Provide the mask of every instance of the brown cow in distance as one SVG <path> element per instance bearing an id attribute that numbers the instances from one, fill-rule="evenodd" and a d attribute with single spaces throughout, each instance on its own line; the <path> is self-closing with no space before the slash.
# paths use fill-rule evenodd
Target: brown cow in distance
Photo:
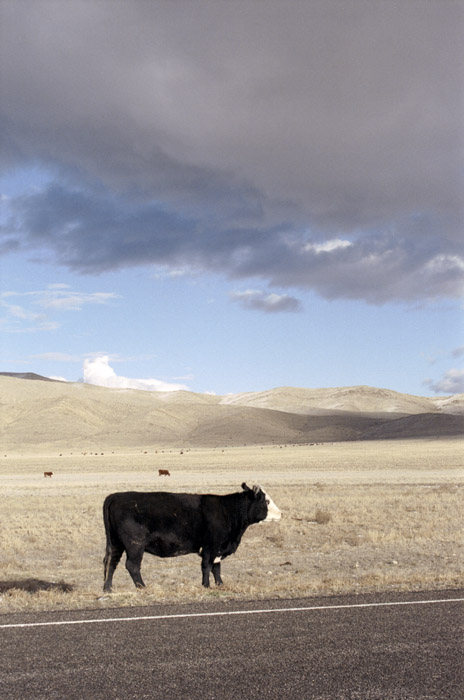
<path id="1" fill-rule="evenodd" d="M 45 471 L 44 473 L 44 477 L 49 477 L 50 479 L 53 475 L 53 472 L 49 471 Z"/>
<path id="2" fill-rule="evenodd" d="M 159 476 L 170 476 L 170 472 L 166 469 L 159 469 L 158 472 Z"/>

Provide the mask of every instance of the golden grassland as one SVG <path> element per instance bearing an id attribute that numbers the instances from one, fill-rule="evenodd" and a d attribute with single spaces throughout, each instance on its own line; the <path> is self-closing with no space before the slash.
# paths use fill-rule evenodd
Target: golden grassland
<path id="1" fill-rule="evenodd" d="M 0 612 L 144 605 L 161 602 L 277 598 L 386 590 L 397 591 L 458 588 L 463 585 L 464 555 L 462 495 L 464 483 L 464 439 L 356 442 L 298 446 L 279 446 L 190 449 L 129 449 L 91 453 L 72 452 L 51 453 L 37 449 L 33 454 L 9 453 L 0 457 L 0 486 L 2 497 L 0 520 Z M 141 569 L 148 589 L 136 592 L 122 559 L 114 577 L 114 594 L 102 594 L 103 559 L 105 539 L 101 510 L 104 497 L 115 490 L 163 490 L 218 493 L 238 491 L 242 482 L 262 484 L 284 513 L 279 523 L 261 523 L 248 529 L 237 552 L 222 563 L 224 588 L 206 590 L 201 587 L 200 560 L 195 554 L 167 560 L 145 555 Z M 73 587 L 66 592 L 55 586 L 32 593 L 26 590 L 30 579 Z M 158 468 L 169 469 L 171 477 L 158 477 Z M 44 478 L 43 471 L 53 471 L 53 478 Z"/>

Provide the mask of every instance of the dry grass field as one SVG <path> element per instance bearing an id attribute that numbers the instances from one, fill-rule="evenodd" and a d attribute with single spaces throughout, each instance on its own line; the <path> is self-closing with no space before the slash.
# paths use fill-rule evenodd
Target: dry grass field
<path id="1" fill-rule="evenodd" d="M 158 602 L 240 598 L 289 598 L 297 596 L 383 590 L 445 589 L 462 586 L 464 565 L 462 492 L 464 484 L 464 440 L 443 438 L 418 440 L 330 443 L 316 445 L 178 449 L 170 448 L 122 448 L 96 453 L 40 451 L 2 454 L 0 464 L 1 511 L 0 516 L 0 612 L 143 605 Z M 147 590 L 136 591 L 124 566 L 124 556 L 115 574 L 113 595 L 102 594 L 103 559 L 105 542 L 101 510 L 104 497 L 110 492 L 125 490 L 164 490 L 219 493 L 237 491 L 242 481 L 263 484 L 283 512 L 282 521 L 249 527 L 236 554 L 223 562 L 224 588 L 207 590 L 201 587 L 200 558 L 194 555 L 164 560 L 145 554 L 142 568 Z M 158 477 L 158 468 L 169 469 L 171 477 Z M 53 471 L 53 478 L 44 478 L 43 471 Z M 30 591 L 48 585 L 50 589 Z"/>

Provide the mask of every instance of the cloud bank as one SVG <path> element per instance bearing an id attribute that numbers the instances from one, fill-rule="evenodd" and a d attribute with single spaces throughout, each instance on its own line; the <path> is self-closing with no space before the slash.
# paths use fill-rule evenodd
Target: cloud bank
<path id="1" fill-rule="evenodd" d="M 117 375 L 113 368 L 109 364 L 110 360 L 109 356 L 100 356 L 93 359 L 85 359 L 83 365 L 83 379 L 85 383 L 111 388 L 128 389 L 133 389 L 149 391 L 159 391 L 163 392 L 184 390 L 188 390 L 187 385 L 175 383 L 170 383 L 155 379 L 143 379 L 129 378 Z"/>
<path id="2" fill-rule="evenodd" d="M 83 274 L 147 264 L 218 273 L 232 279 L 259 279 L 270 287 L 312 289 L 327 299 L 361 299 L 373 303 L 454 298 L 462 294 L 464 274 L 462 190 L 463 107 L 462 38 L 464 8 L 460 2 L 438 0 L 370 3 L 355 0 L 225 3 L 204 0 L 169 3 L 81 1 L 20 3 L 6 0 L 2 3 L 2 103 L 0 120 L 5 136 L 0 165 L 4 172 L 40 165 L 50 176 L 44 188 L 8 200 L 8 220 L 2 225 L 1 251 L 48 250 L 64 265 Z"/>

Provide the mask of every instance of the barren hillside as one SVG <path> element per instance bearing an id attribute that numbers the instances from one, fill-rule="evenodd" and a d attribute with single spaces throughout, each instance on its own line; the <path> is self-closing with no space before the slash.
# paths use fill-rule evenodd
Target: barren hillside
<path id="1" fill-rule="evenodd" d="M 423 413 L 448 412 L 447 409 L 456 404 L 450 401 L 459 397 L 453 397 L 445 399 L 433 399 L 408 395 L 386 389 L 382 389 L 364 386 L 338 388 L 314 389 L 283 387 L 263 392 L 254 392 L 231 395 L 222 398 L 221 403 L 231 405 L 244 405 L 262 408 L 270 408 L 294 413 L 315 414 L 323 413 L 327 411 L 333 413 L 341 411 L 355 413 L 392 413 L 409 415 Z"/>
<path id="2" fill-rule="evenodd" d="M 44 381 L 37 375 L 10 376 L 3 374 L 0 378 L 0 437 L 3 450 L 19 450 L 36 446 L 83 449 L 109 449 L 113 446 L 211 446 L 295 443 L 455 435 L 464 434 L 463 395 L 433 399 L 404 395 L 390 390 L 367 387 L 350 387 L 325 389 L 279 388 L 264 392 L 239 394 L 222 397 L 186 392 L 151 392 L 122 389 L 111 389 L 79 383 Z"/>

